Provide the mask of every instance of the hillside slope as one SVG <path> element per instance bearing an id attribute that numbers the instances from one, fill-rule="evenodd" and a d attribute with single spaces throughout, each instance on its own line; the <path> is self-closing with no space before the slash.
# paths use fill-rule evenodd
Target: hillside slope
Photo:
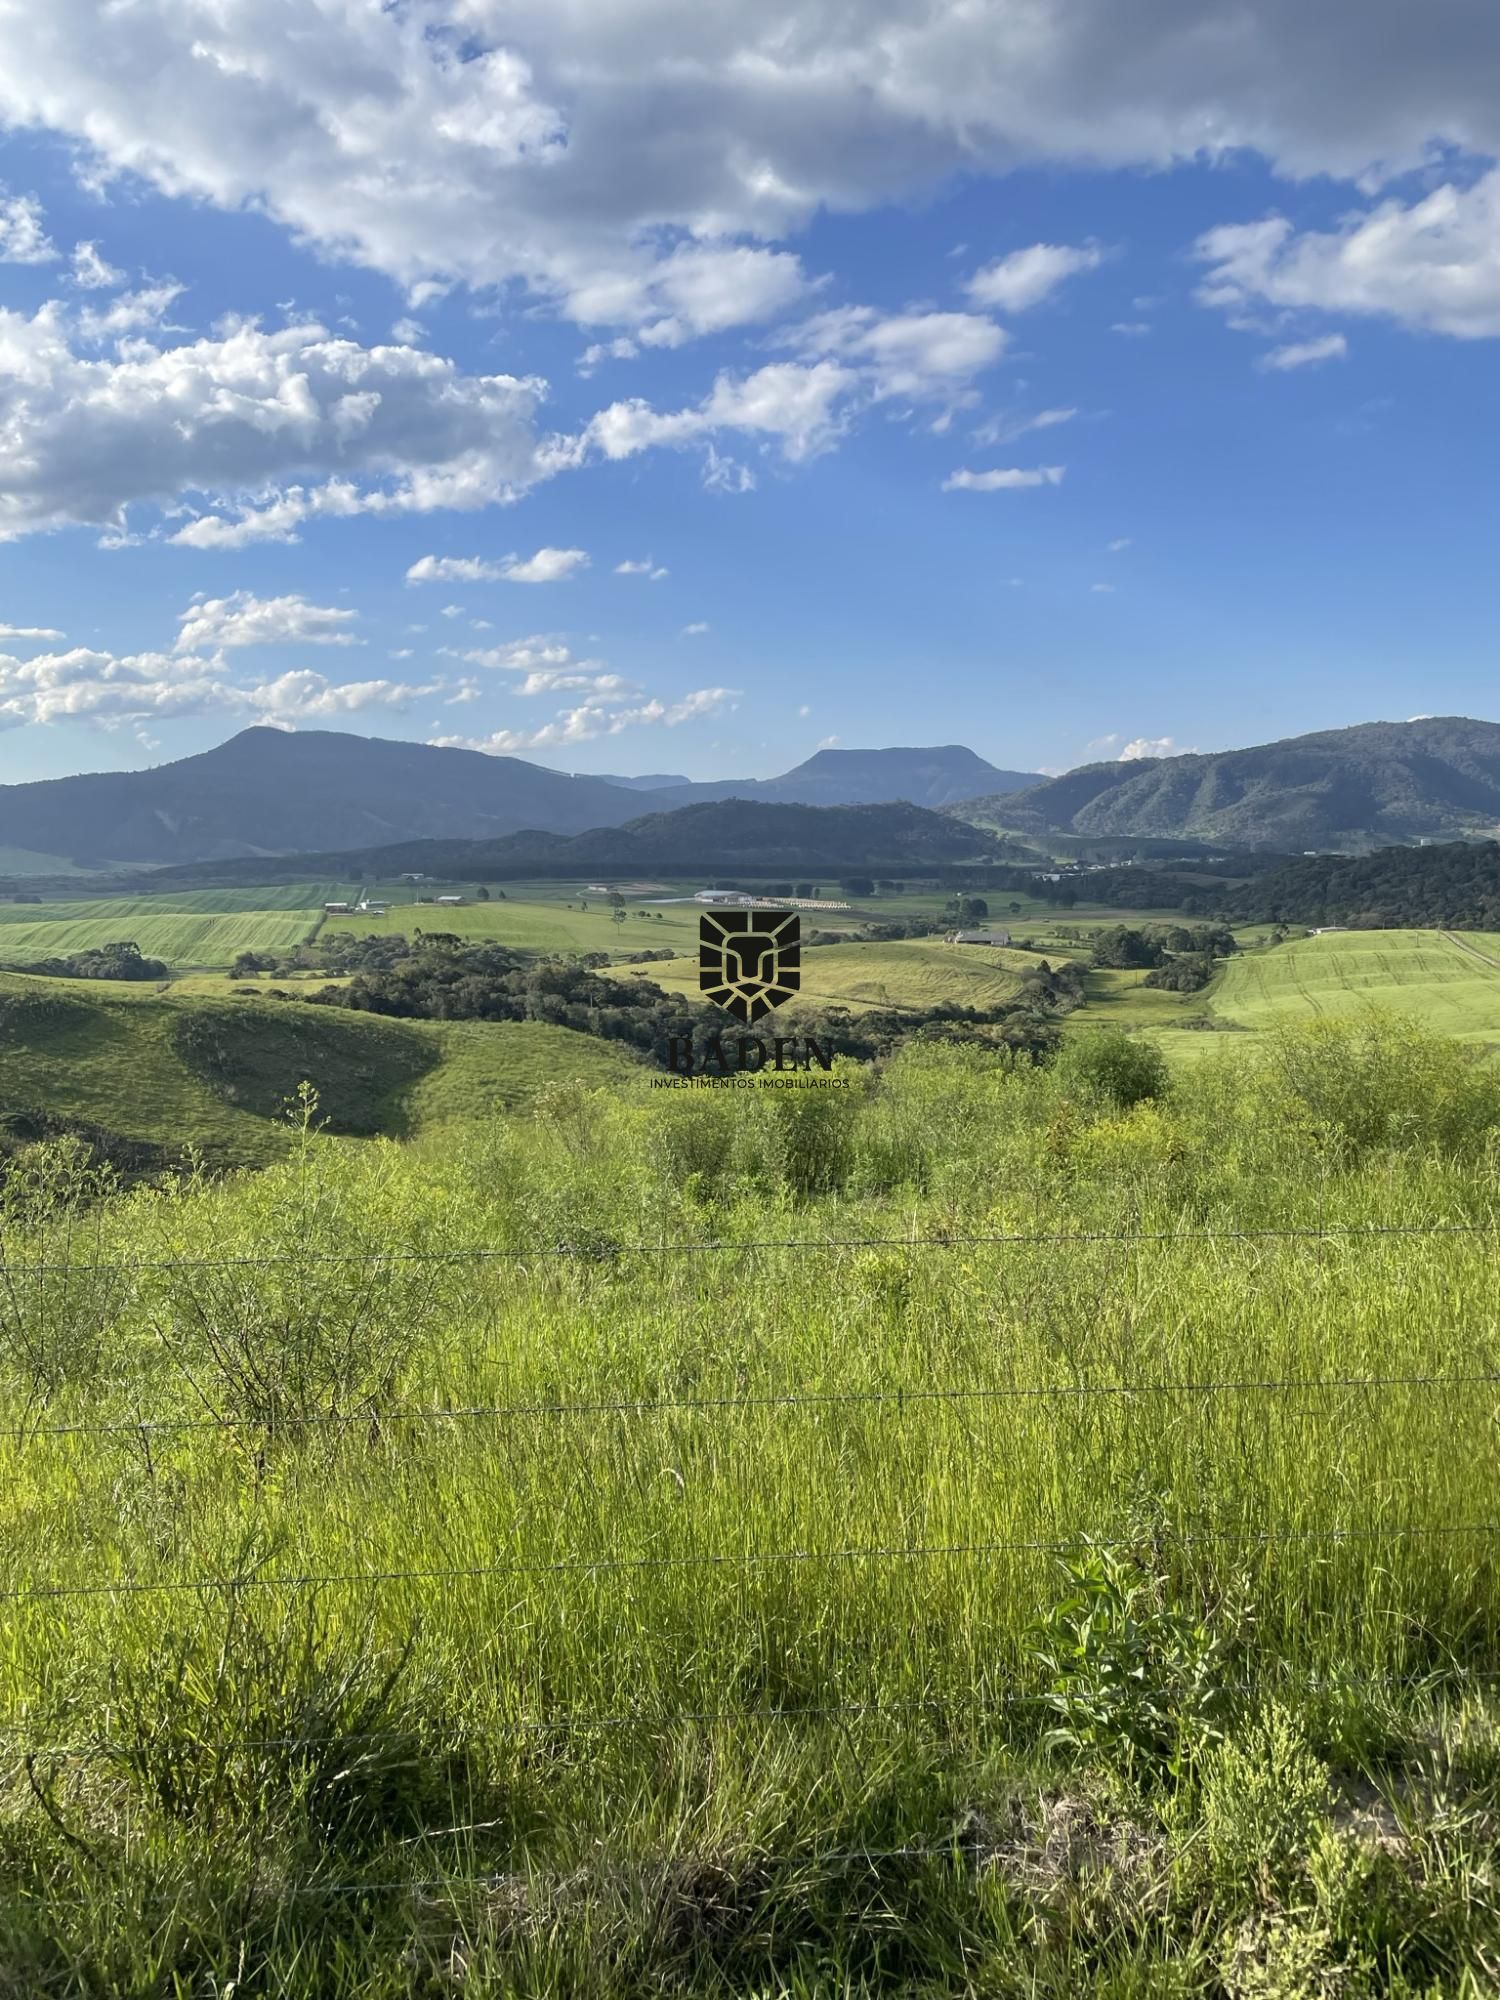
<path id="1" fill-rule="evenodd" d="M 976 803 L 975 810 L 1020 832 L 1121 836 L 1190 837 L 1228 847 L 1298 850 L 1327 847 L 1354 850 L 1425 837 L 1489 832 L 1500 824 L 1500 724 L 1460 717 L 1439 717 L 1403 723 L 1368 723 L 1238 750 L 1085 766 L 1018 793 Z"/>
<path id="2" fill-rule="evenodd" d="M 530 832 L 492 841 L 419 841 L 338 854 L 306 855 L 272 864 L 240 862 L 174 869 L 160 878 L 162 883 L 268 880 L 301 872 L 388 880 L 410 870 L 449 880 L 563 879 L 590 874 L 728 877 L 802 872 L 824 876 L 943 865 L 1002 853 L 997 836 L 949 816 L 906 804 L 817 807 L 769 804 L 730 799 L 641 815 L 622 826 L 596 828 L 573 838 Z"/>
<path id="3" fill-rule="evenodd" d="M 638 1065 L 621 1046 L 547 1024 L 401 1021 L 301 1004 L 247 991 L 229 1000 L 211 1000 L 119 985 L 0 975 L 0 1150 L 55 1132 L 77 1131 L 123 1167 L 136 1172 L 177 1163 L 191 1142 L 212 1165 L 253 1164 L 273 1157 L 288 1144 L 284 1104 L 306 1080 L 318 1090 L 320 1117 L 333 1131 L 357 1137 L 411 1137 L 444 1122 L 480 1120 L 525 1102 L 549 1083 L 577 1078 L 591 1084 L 629 1078 Z"/>
<path id="4" fill-rule="evenodd" d="M 1491 1050 L 1500 1045 L 1500 939 L 1484 932 L 1456 939 L 1433 930 L 1412 928 L 1378 932 L 1349 932 L 1290 940 L 1269 951 L 1243 954 L 1226 962 L 1211 992 L 1211 1013 L 1242 1028 L 1265 1030 L 1306 1019 L 1365 1018 L 1372 1008 L 1417 1019 L 1427 1031 L 1472 1040 Z"/>
<path id="5" fill-rule="evenodd" d="M 1297 859 L 1243 884 L 1227 898 L 1225 909 L 1236 923 L 1282 922 L 1318 926 L 1336 924 L 1367 928 L 1416 927 L 1500 931 L 1500 842 L 1485 840 L 1383 849 L 1361 857 L 1316 855 Z"/>

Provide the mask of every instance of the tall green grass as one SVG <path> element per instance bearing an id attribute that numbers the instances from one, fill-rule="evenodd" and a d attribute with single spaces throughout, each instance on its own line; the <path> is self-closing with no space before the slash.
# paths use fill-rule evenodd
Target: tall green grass
<path id="1" fill-rule="evenodd" d="M 14 1747 L 0 1814 L 0 1959 L 28 1990 L 346 1992 L 1354 1992 L 1367 1960 L 1388 1992 L 1459 1991 L 1499 1938 L 1492 1883 L 1474 1856 L 1500 1762 L 1483 1676 L 1498 1664 L 1495 1236 L 1500 1084 L 1453 1044 L 1378 1021 L 1270 1037 L 1270 1061 L 1205 1061 L 1179 1091 L 1129 1043 L 1082 1041 L 1051 1072 L 1006 1071 L 974 1052 L 922 1047 L 835 1090 L 550 1090 L 529 1115 L 413 1147 L 334 1142 L 303 1123 L 288 1157 L 258 1174 L 109 1193 L 67 1153 L 41 1153 L 7 1185 L 0 1326 L 9 1476 L 0 1503 L 0 1736 Z M 1439 1745 L 1446 1800 L 1379 1853 L 1339 1819 L 1338 1786 L 1407 1765 Z M 1390 1863 L 1405 1886 L 1360 1894 L 1355 1875 Z M 1323 1985 L 1264 1984 L 1304 1960 Z"/>

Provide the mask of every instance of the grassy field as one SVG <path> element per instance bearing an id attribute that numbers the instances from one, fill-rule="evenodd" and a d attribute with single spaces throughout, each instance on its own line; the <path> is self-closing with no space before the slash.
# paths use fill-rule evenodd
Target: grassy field
<path id="1" fill-rule="evenodd" d="M 13 877 L 85 875 L 89 872 L 67 858 L 21 848 L 0 845 L 0 877 Z"/>
<path id="2" fill-rule="evenodd" d="M 602 1083 L 634 1076 L 638 1068 L 621 1048 L 545 1024 L 396 1022 L 368 1014 L 297 1006 L 249 989 L 216 997 L 193 980 L 160 995 L 154 987 L 0 975 L 0 1116 L 13 1134 L 36 1130 L 48 1118 L 111 1135 L 166 1163 L 193 1143 L 214 1163 L 258 1163 L 280 1156 L 290 1142 L 282 1110 L 301 1082 L 311 1080 L 335 1129 L 364 1136 L 407 1137 L 437 1124 L 490 1118 L 562 1080 Z"/>
<path id="3" fill-rule="evenodd" d="M 697 953 L 699 909 L 691 905 L 656 909 L 633 902 L 628 904 L 625 923 L 615 923 L 605 899 L 558 891 L 553 896 L 525 899 L 508 891 L 505 898 L 448 908 L 412 903 L 396 904 L 383 917 L 355 914 L 327 918 L 327 929 L 360 935 L 414 934 L 416 930 L 449 932 L 464 938 L 488 941 L 540 953 L 598 951 L 613 953 L 668 948 Z"/>
<path id="4" fill-rule="evenodd" d="M 1412 1013 L 1437 1032 L 1477 1039 L 1500 1048 L 1500 937 L 1483 934 L 1398 931 L 1336 933 L 1290 941 L 1271 951 L 1231 960 L 1211 991 L 1213 1014 L 1255 1030 L 1296 1018 L 1347 1016 L 1376 1005 Z"/>
<path id="5" fill-rule="evenodd" d="M 894 942 L 821 946 L 803 951 L 800 994 L 780 1011 L 783 1017 L 833 1003 L 856 1012 L 874 1008 L 922 1010 L 946 1003 L 982 1009 L 999 1005 L 1016 991 L 1022 974 L 1037 961 L 1025 954 L 988 948 L 952 946 L 940 939 L 915 939 Z M 667 991 L 700 998 L 699 974 L 695 955 L 677 962 L 649 964 L 624 970 Z"/>
<path id="6" fill-rule="evenodd" d="M 1487 1051 L 1500 1051 L 1500 936 L 1409 930 L 1332 933 L 1267 945 L 1258 931 L 1238 932 L 1243 951 L 1222 963 L 1210 987 L 1193 995 L 1146 987 L 1144 972 L 1089 969 L 1084 1006 L 1068 1019 L 1070 1033 L 1112 1028 L 1147 1033 L 1175 1061 L 1198 1062 L 1229 1034 L 1248 1041 L 1274 1027 L 1322 1019 L 1357 1019 L 1374 1008 L 1419 1019 L 1430 1031 L 1467 1040 Z"/>
<path id="7" fill-rule="evenodd" d="M 1500 1577 L 1495 1569 L 1494 1138 L 1500 1079 L 1450 1039 L 1322 1022 L 1280 1044 L 1280 1061 L 1200 1065 L 1190 1090 L 1138 1093 L 1107 1037 L 1078 1041 L 1052 1070 L 1008 1072 L 967 1052 L 927 1048 L 833 1090 L 548 1091 L 531 1115 L 376 1148 L 309 1136 L 264 1174 L 104 1196 L 50 1155 L 10 1183 L 0 1321 L 0 1422 L 11 1428 L 0 1541 L 0 1963 L 17 1994 L 354 1996 L 967 1996 L 1345 2000 L 1489 1994 L 1500 1941 L 1493 1833 L 1500 1806 Z"/>
<path id="8" fill-rule="evenodd" d="M 500 1113 L 526 1109 L 553 1090 L 567 1086 L 601 1087 L 639 1082 L 643 1071 L 629 1052 L 620 1045 L 541 1022 L 504 1023 L 460 1022 L 402 1024 L 426 1036 L 437 1048 L 440 1060 L 411 1093 L 409 1117 L 414 1130 L 429 1136 L 435 1128 L 486 1123 Z"/>
<path id="9" fill-rule="evenodd" d="M 118 912 L 89 917 L 60 916 L 26 923 L 11 921 L 0 926 L 0 957 L 12 965 L 23 965 L 127 939 L 136 942 L 145 956 L 159 959 L 170 967 L 229 965 L 241 951 L 288 951 L 311 936 L 318 920 L 303 910 L 244 910 L 221 914 L 192 914 L 159 910 L 132 903 Z"/>

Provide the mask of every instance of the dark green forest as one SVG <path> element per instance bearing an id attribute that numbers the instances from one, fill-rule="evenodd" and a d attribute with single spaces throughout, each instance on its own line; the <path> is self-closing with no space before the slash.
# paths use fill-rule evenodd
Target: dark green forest
<path id="1" fill-rule="evenodd" d="M 1234 923 L 1279 922 L 1312 926 L 1343 924 L 1358 928 L 1450 928 L 1500 931 L 1500 842 L 1449 842 L 1425 847 L 1390 847 L 1359 857 L 1320 855 L 1298 859 L 1242 885 L 1223 900 L 1224 914 Z"/>

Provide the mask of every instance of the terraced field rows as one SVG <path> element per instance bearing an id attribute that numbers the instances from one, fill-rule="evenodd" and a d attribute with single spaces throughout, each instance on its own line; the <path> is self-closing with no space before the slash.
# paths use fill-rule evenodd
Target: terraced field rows
<path id="1" fill-rule="evenodd" d="M 133 940 L 145 955 L 161 959 L 171 966 L 227 966 L 242 950 L 288 951 L 313 933 L 319 919 L 306 909 L 269 909 L 197 914 L 161 910 L 155 903 L 127 901 L 117 904 L 70 906 L 72 910 L 102 907 L 106 914 L 54 916 L 28 922 L 9 921 L 0 928 L 0 961 L 15 967 L 124 940 Z"/>
<path id="2" fill-rule="evenodd" d="M 330 882 L 310 884 L 260 885 L 244 889 L 217 888 L 198 891 L 170 891 L 136 896 L 66 899 L 33 904 L 0 903 L 0 926 L 48 921 L 80 921 L 93 918 L 138 921 L 164 914 L 212 915 L 239 912 L 290 911 L 320 912 L 325 902 L 349 897 L 353 892 L 347 883 Z"/>
<path id="3" fill-rule="evenodd" d="M 1500 939 L 1481 934 L 1459 940 L 1435 931 L 1342 932 L 1295 941 L 1269 952 L 1245 955 L 1228 963 L 1212 995 L 1212 1013 L 1250 1028 L 1264 1028 L 1307 1016 L 1348 1016 L 1371 1006 L 1417 1015 L 1432 1030 L 1463 1037 L 1500 1040 L 1500 961 Z"/>

